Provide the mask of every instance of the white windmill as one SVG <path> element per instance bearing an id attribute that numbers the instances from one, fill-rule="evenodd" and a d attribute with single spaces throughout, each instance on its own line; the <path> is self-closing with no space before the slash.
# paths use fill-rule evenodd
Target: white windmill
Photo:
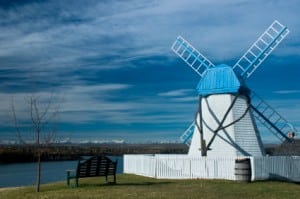
<path id="1" fill-rule="evenodd" d="M 189 155 L 216 156 L 263 156 L 264 152 L 263 145 L 255 121 L 259 121 L 264 125 L 275 135 L 282 140 L 293 141 L 286 133 L 293 131 L 294 127 L 289 123 L 272 108 L 245 85 L 245 81 L 263 62 L 276 47 L 289 33 L 288 29 L 277 21 L 274 21 L 267 29 L 236 63 L 233 67 L 223 64 L 216 66 L 184 39 L 180 35 L 175 41 L 171 49 L 189 65 L 200 77 L 197 89 L 199 96 L 199 108 L 197 112 L 195 120 L 184 133 L 181 137 L 184 143 L 190 144 Z"/>

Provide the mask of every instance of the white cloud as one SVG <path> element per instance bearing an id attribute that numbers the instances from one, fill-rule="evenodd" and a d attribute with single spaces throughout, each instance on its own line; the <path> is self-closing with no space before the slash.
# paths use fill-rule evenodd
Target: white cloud
<path id="1" fill-rule="evenodd" d="M 196 104 L 198 99 L 198 97 L 196 96 L 192 97 L 182 97 L 178 98 L 180 97 L 176 98 L 174 98 L 171 100 L 178 102 L 192 102 Z"/>
<path id="2" fill-rule="evenodd" d="M 299 94 L 300 92 L 300 90 L 277 90 L 279 91 L 274 91 L 274 93 L 279 94 Z"/>
<path id="3" fill-rule="evenodd" d="M 38 10 L 44 10 L 49 13 L 53 12 L 50 7 L 58 7 L 52 3 L 28 5 L 24 8 L 10 11 L 9 18 L 2 18 L 2 22 L 18 20 L 19 24 L 13 24 L 1 32 L 1 44 L 0 55 L 5 56 L 17 54 L 32 58 L 31 65 L 36 64 L 36 67 L 46 61 L 50 67 L 58 67 L 63 65 L 78 66 L 82 58 L 92 56 L 104 57 L 110 55 L 119 55 L 119 62 L 114 61 L 99 66 L 107 69 L 109 64 L 112 68 L 122 67 L 122 60 L 137 56 L 145 56 L 161 54 L 171 54 L 170 47 L 176 36 L 180 34 L 189 40 L 199 51 L 204 53 L 213 63 L 238 57 L 244 53 L 270 23 L 277 18 L 290 27 L 294 40 L 278 48 L 284 49 L 273 53 L 287 56 L 287 52 L 295 53 L 294 42 L 299 43 L 299 39 L 293 36 L 299 32 L 299 24 L 296 10 L 298 3 L 294 1 L 277 1 L 273 3 L 268 3 L 240 1 L 219 2 L 211 1 L 188 1 L 183 3 L 179 1 L 159 1 L 150 3 L 146 1 L 133 1 L 136 3 L 120 2 L 100 2 L 96 5 L 81 5 L 82 2 L 57 12 L 62 19 L 72 16 L 82 18 L 83 22 L 65 25 L 63 20 L 53 20 L 49 17 L 48 21 L 45 17 L 35 21 L 25 20 L 29 17 L 34 18 L 40 17 Z M 268 9 L 268 15 L 265 14 L 265 9 Z M 66 7 L 61 2 L 59 6 Z M 32 61 L 40 59 L 39 63 Z M 79 14 L 78 7 L 82 8 Z M 280 9 L 280 14 L 276 11 Z"/>
<path id="4" fill-rule="evenodd" d="M 161 93 L 158 93 L 158 96 L 173 97 L 180 97 L 185 96 L 189 94 L 193 91 L 194 93 L 194 90 L 190 89 L 179 89 L 177 90 L 173 90 Z"/>

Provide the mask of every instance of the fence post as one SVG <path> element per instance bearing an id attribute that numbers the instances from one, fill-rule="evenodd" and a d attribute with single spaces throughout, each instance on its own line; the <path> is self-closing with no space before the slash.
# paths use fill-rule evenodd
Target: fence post
<path id="1" fill-rule="evenodd" d="M 157 160 L 156 156 L 152 157 L 154 158 L 154 175 L 156 176 L 154 176 L 157 180 L 157 169 L 158 165 L 157 164 Z"/>
<path id="2" fill-rule="evenodd" d="M 256 176 L 255 175 L 255 170 L 254 157 L 252 156 L 248 157 L 250 158 L 251 172 L 252 176 L 251 177 L 251 181 L 254 181 Z"/>
<path id="3" fill-rule="evenodd" d="M 191 180 L 192 176 L 192 159 L 191 157 L 189 162 L 190 166 L 189 169 L 190 167 L 189 172 L 189 177 Z"/>

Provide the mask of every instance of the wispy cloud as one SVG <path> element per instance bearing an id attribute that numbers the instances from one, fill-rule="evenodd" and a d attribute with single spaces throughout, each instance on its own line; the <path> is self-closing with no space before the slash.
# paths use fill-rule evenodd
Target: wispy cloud
<path id="1" fill-rule="evenodd" d="M 191 94 L 191 92 L 195 92 L 194 90 L 190 89 L 179 89 L 177 90 L 173 90 L 165 92 L 159 93 L 158 92 L 158 96 L 173 97 L 180 97 L 185 96 L 189 94 Z"/>
<path id="2" fill-rule="evenodd" d="M 184 2 L 163 0 L 159 1 L 134 0 L 122 1 L 67 1 L 29 1 L 0 4 L 0 92 L 2 125 L 7 124 L 6 117 L 9 111 L 9 104 L 13 95 L 21 118 L 27 116 L 23 97 L 34 92 L 46 98 L 54 91 L 58 94 L 61 111 L 61 121 L 74 125 L 96 123 L 102 124 L 127 125 L 126 128 L 146 129 L 143 125 L 153 128 L 153 132 L 163 133 L 160 125 L 167 125 L 166 136 L 175 129 L 171 124 L 184 126 L 193 117 L 197 102 L 197 95 L 193 88 L 198 79 L 192 77 L 192 72 L 184 69 L 185 64 L 169 49 L 177 35 L 182 35 L 215 64 L 222 62 L 235 62 L 257 38 L 273 20 L 277 19 L 289 27 L 291 33 L 274 52 L 272 62 L 294 65 L 294 59 L 300 56 L 299 43 L 300 25 L 298 8 L 299 4 L 298 0 L 265 2 L 257 1 L 203 1 L 189 0 Z M 280 94 L 299 94 L 299 90 L 296 86 L 292 89 L 283 87 L 273 93 Z M 278 108 L 287 111 L 290 107 L 276 104 Z M 294 109 L 292 119 L 297 122 L 296 116 L 298 109 Z M 281 74 L 276 66 L 271 69 Z M 155 130 L 153 126 L 158 126 Z"/>
<path id="3" fill-rule="evenodd" d="M 277 90 L 279 91 L 274 91 L 274 93 L 279 94 L 299 94 L 300 92 L 300 90 Z"/>

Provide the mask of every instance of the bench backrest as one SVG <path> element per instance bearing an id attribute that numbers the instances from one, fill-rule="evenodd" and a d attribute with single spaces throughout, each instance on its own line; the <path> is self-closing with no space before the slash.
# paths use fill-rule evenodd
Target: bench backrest
<path id="1" fill-rule="evenodd" d="M 93 157 L 78 163 L 77 170 L 77 177 L 84 177 L 103 176 L 115 174 L 116 170 L 116 165 L 117 163 L 112 161 L 112 160 L 107 157 L 103 156 L 93 156 Z"/>

